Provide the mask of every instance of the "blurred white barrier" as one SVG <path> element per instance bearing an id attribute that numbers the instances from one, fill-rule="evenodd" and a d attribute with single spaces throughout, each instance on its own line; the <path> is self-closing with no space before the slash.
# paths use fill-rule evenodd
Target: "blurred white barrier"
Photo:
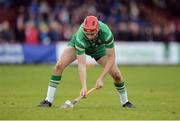
<path id="1" fill-rule="evenodd" d="M 24 62 L 24 58 L 22 46 L 18 44 L 1 44 L 0 47 L 0 64 L 8 63 L 11 64 L 20 64 Z"/>
<path id="2" fill-rule="evenodd" d="M 180 44 L 174 43 L 170 43 L 169 45 L 169 49 L 167 51 L 168 55 L 167 60 L 168 63 L 175 64 L 179 63 L 180 65 Z"/>
<path id="3" fill-rule="evenodd" d="M 162 43 L 157 43 L 137 42 L 139 43 L 135 42 L 127 43 L 128 42 L 123 42 L 121 43 L 117 43 L 115 44 L 116 50 L 116 57 L 117 63 L 122 64 L 160 64 L 164 62 L 164 44 Z"/>

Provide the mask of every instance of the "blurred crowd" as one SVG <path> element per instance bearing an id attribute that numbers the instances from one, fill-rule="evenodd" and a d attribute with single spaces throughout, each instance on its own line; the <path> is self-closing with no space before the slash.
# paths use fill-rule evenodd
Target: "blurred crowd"
<path id="1" fill-rule="evenodd" d="M 83 20 L 87 15 L 94 15 L 98 17 L 102 21 L 108 24 L 112 31 L 114 35 L 116 41 L 155 41 L 170 42 L 174 41 L 176 42 L 180 42 L 180 19 L 178 14 L 179 10 L 178 7 L 172 7 L 168 5 L 177 5 L 179 0 L 168 0 L 172 2 L 169 3 L 165 0 L 30 0 L 24 0 L 21 5 L 19 5 L 13 22 L 9 22 L 8 20 L 4 20 L 0 22 L 0 43 L 6 42 L 15 43 L 38 44 L 48 44 L 55 43 L 61 41 L 67 41 L 71 39 L 72 34 L 74 34 Z M 0 5 L 2 9 L 7 9 L 10 11 L 12 6 L 15 4 L 10 0 L 1 0 Z"/>

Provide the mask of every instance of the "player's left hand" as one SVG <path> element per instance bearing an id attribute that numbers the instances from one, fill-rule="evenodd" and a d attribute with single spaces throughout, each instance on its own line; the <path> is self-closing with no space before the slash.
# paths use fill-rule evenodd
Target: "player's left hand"
<path id="1" fill-rule="evenodd" d="M 104 84 L 103 85 L 103 81 L 100 77 L 96 82 L 96 86 L 94 86 L 98 89 L 102 88 Z"/>

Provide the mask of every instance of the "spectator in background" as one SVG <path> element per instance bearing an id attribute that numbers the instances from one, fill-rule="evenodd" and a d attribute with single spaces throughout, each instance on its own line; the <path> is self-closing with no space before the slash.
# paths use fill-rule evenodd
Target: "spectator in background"
<path id="1" fill-rule="evenodd" d="M 38 9 L 40 14 L 47 14 L 48 15 L 50 11 L 50 7 L 46 0 L 42 1 L 41 2 L 39 8 L 40 9 Z"/>
<path id="2" fill-rule="evenodd" d="M 111 30 L 112 30 L 115 37 L 115 40 L 119 39 L 117 37 L 117 26 L 116 19 L 112 16 L 110 16 L 107 20 L 108 25 Z"/>
<path id="3" fill-rule="evenodd" d="M 140 20 L 140 16 L 139 18 L 140 11 L 138 7 L 136 2 L 134 1 L 130 1 L 130 6 L 129 4 L 130 10 L 130 14 L 129 12 L 130 20 L 134 22 L 139 22 Z"/>
<path id="4" fill-rule="evenodd" d="M 39 44 L 39 33 L 37 29 L 32 21 L 28 21 L 30 22 L 27 22 L 25 28 L 25 32 L 26 44 L 34 45 Z"/>
<path id="5" fill-rule="evenodd" d="M 158 24 L 157 24 L 153 26 L 153 41 L 159 42 L 164 40 L 162 33 L 162 29 L 160 25 Z"/>
<path id="6" fill-rule="evenodd" d="M 19 15 L 17 17 L 16 25 L 15 29 L 14 33 L 15 31 L 15 40 L 20 43 L 24 43 L 25 41 L 25 7 L 23 6 L 22 5 L 19 9 Z"/>
<path id="7" fill-rule="evenodd" d="M 58 15 L 57 16 L 60 23 L 65 24 L 69 24 L 70 22 L 70 18 L 69 13 L 67 9 L 68 8 L 63 7 L 58 11 Z"/>
<path id="8" fill-rule="evenodd" d="M 48 22 L 48 17 L 50 14 L 50 9 L 51 11 L 49 4 L 48 5 L 47 1 L 41 1 L 39 8 L 38 14 L 39 14 L 43 17 L 43 21 Z"/>
<path id="9" fill-rule="evenodd" d="M 63 32 L 63 40 L 67 40 L 66 41 L 71 39 L 72 33 L 72 28 L 69 24 L 65 24 L 67 25 L 64 25 Z"/>
<path id="10" fill-rule="evenodd" d="M 56 21 L 55 20 L 51 20 L 50 23 L 50 30 L 49 34 L 51 41 L 51 43 L 55 43 L 61 40 L 62 38 L 62 25 L 60 24 Z"/>
<path id="11" fill-rule="evenodd" d="M 39 26 L 39 31 L 41 43 L 46 45 L 50 44 L 50 40 L 51 41 L 49 37 L 49 32 L 50 30 L 48 25 L 43 21 L 40 22 L 38 28 Z"/>
<path id="12" fill-rule="evenodd" d="M 176 40 L 176 27 L 174 23 L 171 22 L 169 23 L 165 26 L 163 34 L 165 35 L 163 35 L 164 37 L 164 41 L 167 43 L 171 42 L 175 42 Z"/>
<path id="13" fill-rule="evenodd" d="M 146 41 L 153 41 L 153 36 L 152 27 L 149 25 L 146 25 L 144 28 L 144 30 L 141 30 L 145 32 L 142 32 L 143 36 L 143 40 Z"/>
<path id="14" fill-rule="evenodd" d="M 128 36 L 128 40 L 133 41 L 141 41 L 142 39 L 141 38 L 139 25 L 135 22 L 129 22 L 128 25 L 128 31 L 129 29 Z"/>
<path id="15" fill-rule="evenodd" d="M 120 22 L 118 25 L 118 29 L 117 38 L 122 41 L 124 41 L 128 39 L 128 35 L 127 30 L 128 32 L 128 27 L 126 22 Z"/>
<path id="16" fill-rule="evenodd" d="M 5 9 L 9 9 L 12 5 L 12 0 L 0 0 L 0 7 L 3 7 Z"/>
<path id="17" fill-rule="evenodd" d="M 15 40 L 20 43 L 24 43 L 25 41 L 25 27 L 24 23 L 23 18 L 19 18 L 17 21 L 16 25 L 15 34 Z"/>
<path id="18" fill-rule="evenodd" d="M 14 37 L 12 29 L 11 30 L 10 25 L 8 21 L 4 21 L 0 26 L 1 26 L 0 29 L 0 38 L 1 42 L 5 42 L 6 44 L 6 42 L 10 43 L 14 43 Z"/>
<path id="19" fill-rule="evenodd" d="M 120 21 L 129 21 L 128 9 L 127 6 L 126 6 L 123 4 L 121 4 L 120 8 L 119 6 L 120 14 L 119 12 L 120 16 Z"/>
<path id="20" fill-rule="evenodd" d="M 38 0 L 32 0 L 31 4 L 29 6 L 29 11 L 28 11 L 30 15 L 37 15 L 39 10 L 39 7 Z"/>

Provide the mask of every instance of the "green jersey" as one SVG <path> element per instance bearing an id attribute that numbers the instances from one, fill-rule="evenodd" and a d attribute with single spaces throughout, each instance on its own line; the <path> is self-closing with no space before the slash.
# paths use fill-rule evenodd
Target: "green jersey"
<path id="1" fill-rule="evenodd" d="M 107 25 L 99 21 L 99 31 L 95 39 L 93 40 L 88 40 L 83 31 L 83 24 L 81 24 L 78 30 L 72 37 L 68 44 L 69 45 L 75 47 L 77 55 L 87 54 L 96 59 L 97 58 L 99 58 L 105 55 L 106 55 L 106 48 L 114 48 L 114 38 L 112 34 L 112 33 Z"/>

